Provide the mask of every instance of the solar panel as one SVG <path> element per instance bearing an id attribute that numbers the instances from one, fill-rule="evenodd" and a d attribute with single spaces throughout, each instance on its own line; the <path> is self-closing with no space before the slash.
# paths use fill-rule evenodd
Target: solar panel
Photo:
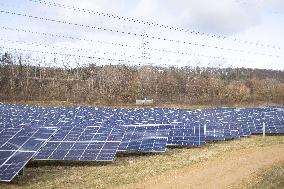
<path id="1" fill-rule="evenodd" d="M 205 138 L 204 131 L 204 127 L 199 125 L 195 123 L 181 124 L 173 123 L 168 127 L 170 131 L 167 144 L 170 145 L 192 145 L 190 146 L 199 145 L 205 144 Z"/>
<path id="2" fill-rule="evenodd" d="M 123 110 L 123 115 L 118 119 L 120 124 L 125 124 L 140 125 L 139 129 L 145 131 L 148 124 L 148 130 L 151 125 L 158 127 L 160 131 L 165 130 L 169 130 L 167 145 L 200 145 L 205 144 L 204 127 L 198 123 L 190 122 L 188 117 L 191 116 L 188 111 L 179 110 L 175 109 L 169 109 L 153 108 L 155 109 L 131 110 Z M 122 144 L 124 147 L 128 144 Z M 140 126 L 145 125 L 145 128 Z M 131 141 L 131 138 L 128 140 Z M 132 135 L 131 134 L 126 135 Z"/>
<path id="3" fill-rule="evenodd" d="M 214 141 L 225 140 L 225 130 L 222 126 L 221 124 L 213 124 L 209 123 L 205 125 L 205 140 L 208 141 Z"/>
<path id="4" fill-rule="evenodd" d="M 164 117 L 167 121 L 169 123 L 169 127 L 170 131 L 168 139 L 168 145 L 186 145 L 188 146 L 201 145 L 205 144 L 204 127 L 200 122 L 199 123 L 198 117 L 201 113 L 198 111 L 192 111 L 173 109 L 161 109 L 161 116 L 165 116 Z"/>
<path id="5" fill-rule="evenodd" d="M 96 141 L 70 141 L 60 142 L 54 141 L 56 142 L 48 142 L 44 147 L 44 148 L 39 151 L 35 158 L 37 160 L 65 160 L 80 161 L 78 160 L 85 161 L 113 161 L 114 158 L 118 148 L 120 144 L 120 142 L 112 141 L 106 141 L 102 142 Z"/>
<path id="6" fill-rule="evenodd" d="M 119 151 L 130 151 L 149 152 L 165 152 L 169 134 L 169 129 L 168 129 L 164 127 L 166 125 L 156 124 L 144 124 L 142 125 L 124 125 L 125 129 L 125 133 L 119 147 Z"/>
<path id="7" fill-rule="evenodd" d="M 108 127 L 107 125 L 101 126 L 104 120 L 107 120 L 112 114 L 112 109 L 101 109 L 90 107 L 71 107 L 47 108 L 32 106 L 22 106 L 10 105 L 1 109 L 6 109 L 6 116 L 5 125 L 10 124 L 9 128 L 19 124 L 25 126 L 31 125 L 35 128 L 45 126 L 56 126 L 59 130 L 44 148 L 40 150 L 35 159 L 62 160 L 81 160 L 85 159 L 88 160 L 105 161 L 113 160 L 117 149 L 123 136 L 124 130 L 118 129 L 118 127 L 113 128 L 112 126 Z M 56 144 L 60 147 L 65 145 L 65 149 L 57 148 L 50 149 Z M 94 149 L 90 146 L 97 146 L 99 149 Z M 93 152 L 96 151 L 99 150 L 98 156 Z M 71 144 L 71 148 L 66 147 Z M 85 149 L 86 145 L 90 147 Z M 93 156 L 89 157 L 92 152 Z M 18 119 L 21 117 L 25 119 Z M 67 150 L 69 152 L 64 154 Z M 98 144 L 100 145 L 92 145 L 94 144 Z M 87 151 L 84 153 L 80 152 Z"/>
<path id="8" fill-rule="evenodd" d="M 95 126 L 89 126 L 85 127 L 80 125 L 71 127 L 61 126 L 57 133 L 56 133 L 52 139 L 48 141 L 46 145 L 39 151 L 35 157 L 36 160 L 70 160 L 77 161 L 81 160 L 88 161 L 111 161 L 114 159 L 124 134 L 125 130 L 121 127 L 117 126 L 113 127 Z"/>
<path id="9" fill-rule="evenodd" d="M 216 108 L 212 109 L 204 110 L 204 117 L 206 125 L 206 140 L 220 140 L 240 138 L 242 136 L 248 136 L 252 134 L 252 132 L 262 129 L 261 123 L 262 125 L 261 113 L 255 113 L 261 110 L 255 109 L 246 109 L 224 108 Z"/>
<path id="10" fill-rule="evenodd" d="M 143 110 L 137 109 L 132 110 L 124 109 L 116 109 L 114 114 L 111 118 L 106 124 L 115 125 L 121 125 L 125 129 L 125 133 L 123 137 L 122 141 L 119 147 L 119 151 L 128 151 L 151 152 L 164 152 L 166 149 L 168 133 L 169 133 L 168 129 L 161 128 L 164 124 L 161 120 L 155 119 L 156 114 L 155 109 L 147 109 Z"/>
<path id="11" fill-rule="evenodd" d="M 7 161 L 0 166 L 0 180 L 3 181 L 10 182 L 21 170 L 28 162 L 34 156 L 35 152 L 15 151 L 11 156 L 7 157 Z M 0 151 L 0 156 L 6 155 L 7 151 Z"/>
<path id="12" fill-rule="evenodd" d="M 220 118 L 220 114 L 217 114 L 215 109 L 208 109 L 206 110 L 201 110 L 200 113 L 199 119 L 202 125 L 203 124 L 205 128 L 205 139 L 206 141 L 210 141 L 225 140 L 225 129 L 221 119 Z"/>
<path id="13" fill-rule="evenodd" d="M 33 128 L 24 128 L 20 127 L 20 128 L 9 129 L 5 129 L 1 131 L 0 136 L 1 138 L 5 138 L 6 141 L 1 140 L 0 149 L 0 181 L 11 181 L 18 173 L 28 162 L 35 154 L 46 142 L 55 132 L 57 130 L 53 128 L 41 128 L 37 129 Z"/>
<path id="14" fill-rule="evenodd" d="M 34 158 L 40 160 L 64 160 L 87 161 L 112 161 L 118 151 L 161 152 L 166 151 L 167 145 L 203 145 L 206 141 L 231 139 L 238 138 L 242 136 L 248 136 L 253 133 L 262 133 L 263 122 L 266 124 L 266 133 L 284 133 L 284 107 L 280 106 L 274 107 L 237 109 L 233 108 L 217 108 L 201 110 L 184 110 L 168 108 L 126 109 L 122 108 L 118 109 L 108 108 L 84 107 L 53 107 L 23 106 L 0 104 L 0 169 L 3 176 L 8 178 L 9 173 L 13 175 L 27 163 L 29 159 Z M 53 127 L 57 127 L 57 131 L 52 138 L 48 139 L 51 135 L 49 132 Z M 29 140 L 29 137 L 34 134 L 34 140 Z M 46 135 L 44 129 L 49 130 Z M 23 144 L 23 140 L 28 142 Z"/>
<path id="15" fill-rule="evenodd" d="M 264 117 L 264 121 L 266 129 L 266 133 L 277 134 L 284 134 L 284 108 L 274 107 L 267 107 L 269 108 L 265 108 Z"/>

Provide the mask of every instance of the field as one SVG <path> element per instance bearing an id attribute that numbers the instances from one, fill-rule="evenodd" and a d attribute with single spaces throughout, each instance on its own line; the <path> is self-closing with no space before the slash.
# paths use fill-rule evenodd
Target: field
<path id="1" fill-rule="evenodd" d="M 227 107 L 248 108 L 253 108 L 269 106 L 276 106 L 283 105 L 280 103 L 276 103 L 264 101 L 249 102 L 237 103 L 228 105 L 216 104 L 200 104 L 192 105 L 194 104 L 174 103 L 153 103 L 155 104 L 140 106 L 142 105 L 136 105 L 133 103 L 121 103 L 111 104 L 96 102 L 98 103 L 92 102 L 84 102 L 52 101 L 0 101 L 0 103 L 8 104 L 25 105 L 35 106 L 50 107 L 55 107 L 82 106 L 92 106 L 99 107 L 120 108 L 126 108 L 131 109 L 138 108 L 136 109 L 151 108 L 169 108 L 188 109 L 186 110 L 193 109 L 207 109 L 217 107 Z"/>
<path id="2" fill-rule="evenodd" d="M 250 188 L 256 189 L 259 188 L 283 188 L 284 186 L 284 163 L 281 163 L 283 164 L 274 167 L 270 170 L 268 171 L 258 179 L 255 185 Z"/>
<path id="3" fill-rule="evenodd" d="M 248 154 L 256 153 L 271 149 L 272 151 L 267 153 L 273 161 L 260 163 L 259 162 L 263 157 L 256 155 L 254 164 L 259 166 L 244 170 L 248 173 L 242 172 L 242 175 L 236 179 L 231 179 L 230 183 L 225 182 L 220 185 L 231 186 L 237 188 L 249 187 L 266 188 L 267 184 L 271 182 L 281 184 L 277 186 L 283 187 L 283 166 L 279 168 L 277 166 L 283 165 L 284 159 L 284 136 L 268 136 L 264 139 L 260 136 L 251 136 L 251 137 L 221 142 L 209 143 L 204 146 L 197 148 L 169 148 L 165 154 L 120 154 L 113 163 L 56 162 L 48 162 L 34 161 L 30 162 L 25 170 L 25 176 L 15 178 L 11 183 L 1 183 L 0 188 L 112 188 L 116 187 L 127 188 L 136 188 L 154 186 L 159 189 L 159 184 L 163 185 L 167 175 L 180 175 L 184 176 L 185 171 L 204 169 L 210 169 L 210 162 L 221 162 L 224 160 L 236 160 L 239 155 L 241 157 Z M 202 179 L 203 183 L 210 182 L 215 178 L 208 178 L 205 174 Z M 243 159 L 243 163 L 238 161 L 240 168 L 243 164 L 247 164 L 248 159 Z M 158 179 L 158 185 L 149 185 L 156 179 Z M 264 174 L 270 171 L 274 173 L 275 177 Z M 231 170 L 231 175 L 235 175 L 234 170 Z M 272 179 L 278 179 L 278 181 L 270 180 Z M 275 171 L 272 166 L 276 166 Z"/>
<path id="4" fill-rule="evenodd" d="M 247 1 L 243 0 L 219 1 L 211 5 L 209 0 L 197 1 L 116 1 L 90 0 L 72 1 L 48 0 L 6 1 L 2 0 L 0 11 L 0 189 L 86 188 L 145 189 L 224 188 L 241 189 L 284 188 L 284 43 L 283 32 L 284 4 L 279 1 Z"/>

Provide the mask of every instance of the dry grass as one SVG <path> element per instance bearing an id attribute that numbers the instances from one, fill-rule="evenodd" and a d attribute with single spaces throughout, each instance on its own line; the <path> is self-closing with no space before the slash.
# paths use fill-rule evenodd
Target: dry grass
<path id="1" fill-rule="evenodd" d="M 256 184 L 255 184 L 249 188 L 253 189 L 266 189 L 270 188 L 273 189 L 277 189 L 284 188 L 284 162 L 281 163 L 281 164 L 274 167 L 259 178 L 257 180 Z"/>
<path id="2" fill-rule="evenodd" d="M 159 175 L 168 171 L 190 166 L 199 162 L 206 161 L 215 158 L 221 158 L 239 150 L 258 147 L 267 146 L 278 144 L 284 144 L 284 136 L 267 136 L 264 140 L 259 136 L 251 136 L 251 137 L 235 140 L 212 143 L 207 144 L 204 146 L 196 148 L 176 148 L 168 149 L 166 153 L 162 154 L 133 154 L 119 155 L 114 162 L 105 164 L 99 163 L 69 162 L 43 162 L 39 161 L 30 162 L 27 167 L 25 176 L 16 178 L 10 183 L 1 183 L 0 188 L 83 188 L 106 188 L 133 183 L 150 178 L 156 175 Z"/>
<path id="3" fill-rule="evenodd" d="M 284 187 L 284 161 L 270 167 L 266 167 L 261 170 L 251 177 L 249 178 L 243 179 L 242 181 L 231 186 L 232 189 L 238 189 L 242 188 L 253 189 L 283 189 Z"/>
<path id="4" fill-rule="evenodd" d="M 245 108 L 258 107 L 262 107 L 272 105 L 283 105 L 274 103 L 261 101 L 250 103 L 246 103 L 228 104 L 224 105 L 212 104 L 201 104 L 197 105 L 185 104 L 178 104 L 166 103 L 149 105 L 145 106 L 141 106 L 129 103 L 125 104 L 107 104 L 96 102 L 78 102 L 56 101 L 9 101 L 1 102 L 0 100 L 0 103 L 4 103 L 22 105 L 34 105 L 46 107 L 52 107 L 73 106 L 92 106 L 101 107 L 122 108 L 131 108 L 129 109 L 138 108 L 140 109 L 145 108 L 153 108 L 157 107 L 162 108 L 169 108 L 190 109 L 200 109 L 213 108 L 217 106 L 224 107 L 232 107 Z"/>
<path id="5" fill-rule="evenodd" d="M 215 106 L 211 105 L 213 106 L 207 105 L 190 105 L 170 104 L 162 104 L 142 105 L 138 105 L 127 103 L 129 104 L 108 104 L 92 102 L 77 102 L 57 101 L 9 101 L 1 102 L 0 100 L 0 103 L 10 104 L 23 105 L 39 106 L 46 107 L 59 107 L 66 106 L 64 107 L 77 106 L 90 106 L 101 107 L 120 108 L 124 108 L 135 109 L 135 108 L 139 109 L 148 108 L 157 108 L 155 107 L 164 108 L 170 108 L 189 109 L 203 109 L 213 107 Z"/>

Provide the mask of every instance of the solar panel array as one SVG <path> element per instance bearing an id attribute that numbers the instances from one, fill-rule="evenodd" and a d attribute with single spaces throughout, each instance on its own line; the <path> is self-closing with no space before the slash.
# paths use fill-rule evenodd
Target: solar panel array
<path id="1" fill-rule="evenodd" d="M 40 160 L 69 160 L 100 161 L 112 161 L 121 142 L 123 136 L 124 130 L 116 127 L 112 128 L 105 127 L 99 126 L 92 126 L 80 127 L 80 125 L 77 127 L 61 127 L 51 140 L 39 151 L 35 158 L 35 159 Z"/>
<path id="2" fill-rule="evenodd" d="M 0 181 L 11 181 L 26 164 L 30 159 L 41 160 L 61 160 L 84 161 L 113 161 L 118 152 L 153 152 L 158 153 L 165 152 L 168 145 L 195 146 L 205 145 L 206 141 L 233 139 L 256 134 L 262 133 L 263 123 L 266 125 L 266 133 L 279 134 L 284 134 L 284 107 L 246 108 L 242 109 L 230 108 L 217 108 L 201 110 L 188 110 L 160 108 L 154 108 L 138 109 L 82 107 L 52 107 L 22 106 L 6 104 L 0 104 Z"/>
<path id="3" fill-rule="evenodd" d="M 11 181 L 18 173 L 28 162 L 31 158 L 32 159 L 37 152 L 49 139 L 56 131 L 54 128 L 42 128 L 20 127 L 13 128 L 7 128 L 1 129 L 0 136 L 1 136 L 0 145 L 0 181 Z"/>
<path id="4" fill-rule="evenodd" d="M 119 151 L 130 151 L 149 152 L 165 152 L 167 143 L 167 141 L 169 134 L 169 130 L 165 129 L 166 128 L 157 124 L 153 124 L 155 125 L 126 125 L 125 128 L 125 132 L 126 131 L 122 141 L 119 147 Z"/>

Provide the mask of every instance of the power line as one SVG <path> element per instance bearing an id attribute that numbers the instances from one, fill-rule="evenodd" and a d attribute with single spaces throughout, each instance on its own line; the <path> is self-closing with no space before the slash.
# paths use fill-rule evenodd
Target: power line
<path id="1" fill-rule="evenodd" d="M 128 59 L 128 61 L 121 59 L 116 59 L 100 57 L 92 56 L 77 55 L 73 54 L 60 53 L 54 52 L 43 51 L 35 50 L 30 50 L 19 48 L 11 48 L 7 47 L 9 48 L 2 46 L 0 46 L 0 48 L 12 50 L 19 51 L 30 52 L 35 53 L 46 54 L 55 55 L 59 55 L 69 57 L 74 57 L 83 58 L 92 59 L 103 60 L 112 61 L 125 62 L 123 61 L 128 62 L 135 62 L 133 61 L 129 61 Z"/>
<path id="2" fill-rule="evenodd" d="M 100 50 L 94 51 L 85 50 L 81 48 L 80 49 L 72 47 L 59 46 L 55 46 L 48 44 L 44 44 L 33 42 L 20 41 L 7 39 L 0 38 L 0 41 L 11 42 L 9 43 L 19 44 L 19 43 L 27 45 L 31 45 L 37 47 L 42 47 L 47 48 L 49 47 L 53 49 L 54 50 L 60 49 L 61 50 L 72 50 L 77 52 L 78 53 L 88 53 L 93 54 L 100 53 L 100 52 L 105 55 L 107 54 L 111 54 L 109 52 L 105 52 Z M 121 54 L 115 53 L 112 55 L 122 56 L 126 56 L 126 53 Z M 134 58 L 134 57 L 138 58 L 142 58 L 135 55 L 131 55 L 127 57 L 130 58 Z"/>
<path id="3" fill-rule="evenodd" d="M 80 38 L 64 35 L 55 34 L 51 33 L 46 33 L 28 30 L 21 29 L 17 28 L 6 27 L 2 26 L 0 29 L 4 29 L 4 30 L 20 32 L 29 33 L 33 35 L 41 35 L 45 36 L 62 38 L 67 39 L 77 40 L 86 42 L 91 43 L 98 43 L 102 44 L 118 46 L 123 47 L 133 48 L 140 49 L 140 47 L 126 44 L 115 43 L 111 42 L 102 41 L 98 41 L 90 39 Z M 176 51 L 164 49 L 154 48 L 149 47 L 145 47 L 145 49 L 162 53 L 166 53 L 177 54 L 185 56 L 187 55 L 190 56 L 194 56 L 210 58 L 217 59 L 223 59 L 223 57 L 214 56 L 210 56 L 203 54 L 198 54 L 190 52 L 180 51 Z"/>
<path id="4" fill-rule="evenodd" d="M 226 48 L 215 46 L 206 45 L 202 44 L 194 43 L 178 40 L 163 38 L 160 37 L 150 36 L 147 34 L 140 34 L 132 32 L 128 32 L 110 29 L 99 27 L 83 24 L 73 23 L 71 22 L 54 19 L 47 18 L 36 16 L 18 13 L 9 11 L 1 10 L 0 9 L 0 13 L 2 13 L 14 15 L 19 16 L 36 19 L 63 24 L 71 25 L 81 27 L 99 30 L 102 31 L 106 31 L 123 34 L 124 35 L 132 35 L 138 37 L 142 37 L 144 36 L 151 39 L 155 39 L 165 41 L 173 42 L 183 44 L 192 45 L 201 47 L 206 48 L 220 49 L 221 50 L 228 51 L 233 52 L 231 51 L 242 53 L 252 54 L 257 55 L 267 56 L 272 57 L 273 55 L 263 53 L 259 53 L 248 51 L 240 50 L 236 49 Z M 276 58 L 279 58 L 279 56 L 276 56 Z"/>
<path id="5" fill-rule="evenodd" d="M 157 64 L 157 62 L 163 60 L 161 59 L 165 59 L 166 60 L 162 62 L 172 62 L 181 63 L 180 59 L 168 59 L 160 57 L 156 59 L 158 60 L 154 62 L 151 62 L 142 61 L 134 60 L 120 59 L 101 57 L 95 56 L 77 55 L 79 54 L 62 53 L 54 52 L 35 50 L 29 50 L 21 48 L 12 48 L 8 47 L 0 46 L 0 48 L 5 49 L 16 51 L 20 51 L 24 52 L 33 53 L 47 54 L 56 56 L 57 55 L 67 57 L 69 58 L 72 57 L 78 58 L 95 59 L 99 61 L 103 61 L 101 60 L 108 61 L 112 61 L 120 63 L 132 64 L 130 63 L 137 64 L 159 65 L 163 65 L 161 64 Z M 248 62 L 247 60 L 237 59 L 233 59 L 221 57 L 206 57 L 209 58 L 215 58 L 225 60 L 235 61 L 239 61 Z M 183 62 L 188 63 L 192 63 L 191 60 L 185 60 L 187 61 L 182 61 Z M 195 63 L 199 63 L 200 64 L 202 62 L 195 61 Z M 222 63 L 219 62 L 219 66 L 221 66 Z M 67 60 L 65 59 L 64 61 L 62 58 L 62 62 L 65 61 Z M 214 63 L 210 61 L 209 64 Z M 203 57 L 197 54 L 196 56 L 198 56 Z M 213 64 L 216 65 L 216 63 Z"/>
<path id="6" fill-rule="evenodd" d="M 98 50 L 94 52 L 84 50 L 84 49 L 73 48 L 60 46 L 55 46 L 47 44 L 43 44 L 34 42 L 30 42 L 22 41 L 7 39 L 0 38 L 0 41 L 3 41 L 12 43 L 17 44 L 21 44 L 30 45 L 38 47 L 42 47 L 46 48 L 49 47 L 53 49 L 54 51 L 58 50 L 55 48 L 58 48 L 62 50 L 67 50 L 67 49 L 76 51 L 78 53 L 86 53 L 84 54 L 91 53 L 91 54 L 94 53 L 94 54 L 102 52 L 104 55 L 110 54 L 111 57 L 112 56 L 116 55 L 121 57 L 125 56 L 127 58 L 135 58 L 138 63 L 137 59 L 145 59 L 145 57 L 136 56 L 134 55 L 126 56 L 126 53 L 121 54 L 115 53 L 111 54 L 110 53 Z M 197 57 L 202 58 L 208 58 L 216 60 L 216 59 L 221 60 L 240 61 L 245 62 L 249 62 L 248 60 L 242 59 L 233 58 L 217 56 L 213 56 L 201 54 L 193 53 L 185 53 L 187 54 L 182 54 L 184 55 Z M 159 61 L 165 60 L 165 62 L 172 62 L 180 60 L 181 59 L 171 59 L 163 57 L 157 57 L 156 60 Z M 173 51 L 172 51 L 171 53 L 178 53 Z M 153 58 L 148 57 L 149 60 Z"/>
<path id="7" fill-rule="evenodd" d="M 76 40 L 82 41 L 90 43 L 98 43 L 102 44 L 118 46 L 123 47 L 136 48 L 140 48 L 137 46 L 127 44 L 117 43 L 110 42 L 99 40 L 95 40 L 83 38 L 81 38 L 70 36 L 58 34 L 50 33 L 40 32 L 29 30 L 22 29 L 16 28 L 7 27 L 3 26 L 0 26 L 0 30 L 1 29 L 12 31 L 28 33 L 35 35 L 41 35 L 51 37 L 55 37 L 67 39 Z"/>
<path id="8" fill-rule="evenodd" d="M 34 3 L 38 3 L 59 8 L 82 12 L 86 13 L 105 17 L 110 18 L 136 23 L 165 29 L 189 33 L 197 35 L 206 35 L 206 36 L 218 39 L 229 39 L 235 42 L 257 46 L 265 47 L 275 49 L 280 49 L 281 48 L 274 45 L 265 44 L 260 42 L 254 42 L 246 40 L 242 40 L 234 38 L 235 39 L 231 39 L 225 36 L 220 35 L 210 34 L 193 30 L 185 29 L 162 24 L 155 23 L 153 22 L 130 18 L 129 17 L 119 16 L 114 14 L 96 11 L 91 10 L 63 4 L 57 3 L 51 1 L 37 0 L 27 0 Z"/>
<path id="9" fill-rule="evenodd" d="M 216 46 L 212 46 L 208 45 L 195 43 L 178 40 L 164 38 L 162 37 L 149 36 L 148 34 L 140 34 L 133 32 L 128 32 L 110 29 L 99 27 L 83 24 L 73 23 L 71 22 L 54 19 L 47 18 L 36 16 L 18 13 L 10 11 L 0 10 L 0 13 L 2 13 L 14 15 L 19 16 L 36 19 L 63 24 L 76 26 L 90 29 L 94 29 L 102 31 L 106 31 L 123 34 L 124 35 L 132 35 L 138 37 L 142 37 L 144 36 L 151 39 L 155 39 L 163 41 L 175 42 L 175 43 L 191 45 L 198 46 L 204 48 L 210 48 L 233 52 L 252 54 L 256 55 L 260 55 L 264 56 L 273 57 L 273 55 L 264 53 L 259 53 L 248 51 L 240 50 L 236 49 L 226 48 Z M 279 58 L 279 56 L 274 56 L 277 58 Z"/>

